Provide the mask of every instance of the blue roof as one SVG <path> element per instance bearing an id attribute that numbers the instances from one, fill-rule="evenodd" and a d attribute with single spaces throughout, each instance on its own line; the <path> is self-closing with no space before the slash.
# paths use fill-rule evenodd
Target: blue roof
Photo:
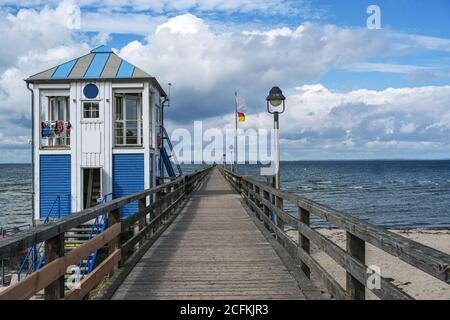
<path id="1" fill-rule="evenodd" d="M 86 79 L 99 79 L 103 70 L 104 69 L 109 57 L 109 53 L 96 53 L 91 62 L 91 63 L 88 68 L 84 75 L 85 80 Z"/>
<path id="2" fill-rule="evenodd" d="M 58 66 L 52 76 L 52 79 L 67 79 L 67 78 L 74 66 L 77 61 L 76 59 L 63 64 Z"/>
<path id="3" fill-rule="evenodd" d="M 118 70 L 116 74 L 116 78 L 129 78 L 132 76 L 135 67 L 131 64 L 124 60 L 123 59 Z"/>
<path id="4" fill-rule="evenodd" d="M 109 46 L 101 46 L 94 49 L 88 54 L 37 74 L 30 77 L 26 81 L 49 80 L 72 80 L 76 79 L 80 80 L 85 79 L 93 80 L 98 79 L 131 79 L 154 78 L 147 73 L 124 60 L 115 54 Z"/>

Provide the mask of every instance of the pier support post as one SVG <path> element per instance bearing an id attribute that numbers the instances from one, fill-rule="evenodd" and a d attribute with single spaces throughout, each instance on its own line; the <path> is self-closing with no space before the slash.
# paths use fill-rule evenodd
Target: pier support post
<path id="1" fill-rule="evenodd" d="M 47 264 L 54 260 L 64 256 L 64 243 L 65 239 L 64 236 L 64 232 L 46 241 L 45 242 L 44 248 L 45 252 L 45 263 Z M 44 300 L 56 300 L 64 298 L 64 280 L 64 274 L 44 289 Z"/>
<path id="2" fill-rule="evenodd" d="M 115 209 L 117 210 L 110 211 L 108 214 L 108 227 L 110 227 L 115 224 L 120 222 L 120 209 Z M 120 234 L 119 236 L 112 240 L 108 245 L 108 254 L 110 255 L 117 250 L 120 246 Z M 118 269 L 118 266 L 116 265 L 111 273 L 111 274 L 116 270 Z"/>
<path id="3" fill-rule="evenodd" d="M 365 241 L 359 238 L 348 232 L 347 233 L 347 252 L 353 257 L 358 260 L 365 265 Z M 358 300 L 365 300 L 365 284 L 361 283 L 347 271 L 346 278 L 346 289 L 347 293 L 351 299 Z"/>
<path id="4" fill-rule="evenodd" d="M 300 247 L 301 248 L 310 255 L 310 240 L 306 237 L 299 231 L 298 238 L 298 243 Z M 299 207 L 299 221 L 308 226 L 310 226 L 310 212 L 304 209 Z M 302 261 L 301 260 L 300 265 L 300 266 L 303 271 L 308 278 L 310 278 L 310 276 L 311 272 L 309 267 Z"/>

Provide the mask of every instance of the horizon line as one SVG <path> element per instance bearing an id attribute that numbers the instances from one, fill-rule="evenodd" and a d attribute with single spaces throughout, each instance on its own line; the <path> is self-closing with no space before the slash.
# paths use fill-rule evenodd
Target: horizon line
<path id="1" fill-rule="evenodd" d="M 351 159 L 353 158 L 345 159 L 335 159 L 331 158 L 329 159 L 306 159 L 286 160 L 282 160 L 279 162 L 305 162 L 309 161 L 314 162 L 328 162 L 335 161 L 333 162 L 346 161 L 450 161 L 450 158 L 438 158 L 434 159 L 424 158 L 380 158 L 358 159 Z M 31 162 L 0 162 L 0 165 L 31 165 Z M 180 165 L 202 165 L 207 163 L 180 163 Z M 238 163 L 238 165 L 259 165 L 260 163 L 253 164 L 245 163 Z M 224 164 L 221 162 L 217 162 L 217 164 Z M 231 162 L 226 162 L 227 166 Z"/>

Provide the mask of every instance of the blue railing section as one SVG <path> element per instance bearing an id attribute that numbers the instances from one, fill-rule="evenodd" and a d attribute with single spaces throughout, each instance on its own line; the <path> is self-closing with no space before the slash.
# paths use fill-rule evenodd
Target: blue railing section
<path id="1" fill-rule="evenodd" d="M 45 243 L 41 243 L 38 247 L 31 247 L 27 249 L 26 255 L 18 271 L 18 281 L 27 277 L 31 273 L 39 270 L 45 262 L 45 252 L 42 252 L 42 247 Z M 92 238 L 105 230 L 108 224 L 108 218 L 107 214 L 105 214 L 96 218 L 88 236 L 88 240 L 92 239 Z M 83 261 L 81 261 L 79 265 L 82 276 L 88 274 L 93 270 L 98 252 L 96 250 L 87 260 L 86 264 L 83 268 Z M 66 195 L 58 195 L 54 201 L 50 210 L 47 214 L 42 224 L 47 224 L 53 215 L 55 209 L 58 208 L 57 214 L 58 218 L 61 218 L 61 197 Z M 103 196 L 99 204 L 105 203 L 112 199 L 112 192 Z"/>
<path id="2" fill-rule="evenodd" d="M 99 216 L 95 219 L 89 235 L 88 240 L 92 239 L 95 236 L 102 232 L 107 228 L 108 224 L 108 214 L 106 213 L 103 215 Z M 79 266 L 81 275 L 85 275 L 91 273 L 94 268 L 96 259 L 98 254 L 98 249 L 89 256 L 84 267 L 83 266 L 83 261 L 80 261 Z M 108 193 L 102 197 L 101 204 L 108 202 L 108 198 L 112 199 L 112 193 Z"/>
<path id="3" fill-rule="evenodd" d="M 175 177 L 177 176 L 175 172 L 175 170 L 169 158 L 173 158 L 173 163 L 176 167 L 178 172 L 178 176 L 182 176 L 182 170 L 180 165 L 173 152 L 173 146 L 166 130 L 163 126 L 162 131 L 163 135 L 162 139 L 166 141 L 169 147 L 170 151 L 170 155 L 168 154 L 163 142 L 161 149 L 161 154 L 166 170 L 170 177 Z"/>
<path id="4" fill-rule="evenodd" d="M 42 265 L 44 261 L 45 255 L 42 251 L 42 247 L 44 243 L 42 243 L 37 247 L 34 246 L 27 249 L 27 252 L 21 265 L 18 271 L 18 281 L 22 280 L 22 274 L 25 273 L 24 278 L 25 278 L 32 272 L 39 270 Z M 69 193 L 64 195 L 58 195 L 55 199 L 51 207 L 51 208 L 47 214 L 44 219 L 43 224 L 47 224 L 52 216 L 53 212 L 56 208 L 58 209 L 57 214 L 58 218 L 61 218 L 61 196 L 71 196 Z"/>

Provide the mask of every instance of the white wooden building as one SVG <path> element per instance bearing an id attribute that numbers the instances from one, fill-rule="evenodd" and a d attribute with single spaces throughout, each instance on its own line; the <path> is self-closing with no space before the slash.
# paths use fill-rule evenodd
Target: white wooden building
<path id="1" fill-rule="evenodd" d="M 160 153 L 157 144 L 161 121 L 161 108 L 166 95 L 157 80 L 145 72 L 122 59 L 106 47 L 102 46 L 93 50 L 88 54 L 29 77 L 26 81 L 33 93 L 34 187 L 35 192 L 34 203 L 35 220 L 41 220 L 47 217 L 56 218 L 93 206 L 100 197 L 109 195 L 114 198 L 133 193 L 154 186 L 159 172 L 158 166 Z M 122 210 L 122 216 L 137 210 L 137 204 L 131 204 Z"/>

